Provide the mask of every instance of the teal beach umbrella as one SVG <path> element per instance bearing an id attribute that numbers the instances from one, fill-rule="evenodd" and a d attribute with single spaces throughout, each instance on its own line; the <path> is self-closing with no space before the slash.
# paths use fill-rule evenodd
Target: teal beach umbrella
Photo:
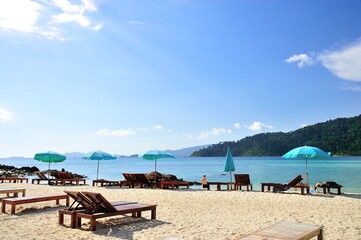
<path id="1" fill-rule="evenodd" d="M 150 150 L 145 153 L 141 155 L 139 155 L 139 158 L 142 158 L 146 160 L 154 160 L 155 162 L 155 172 L 156 170 L 156 165 L 157 159 L 164 158 L 176 158 L 173 155 L 165 151 L 159 150 L 155 149 L 157 150 Z"/>
<path id="2" fill-rule="evenodd" d="M 63 162 L 66 158 L 66 156 L 55 152 L 49 151 L 48 152 L 44 152 L 38 153 L 35 154 L 34 159 L 43 162 L 47 162 L 49 163 L 48 168 L 48 177 L 49 179 L 50 171 L 50 163 Z"/>
<path id="3" fill-rule="evenodd" d="M 116 158 L 116 157 L 110 154 L 99 150 L 100 151 L 94 151 L 87 154 L 82 157 L 82 159 L 92 160 L 96 160 L 98 161 L 97 168 L 97 175 L 96 179 L 98 179 L 99 168 L 99 164 L 100 160 L 115 160 Z"/>
<path id="4" fill-rule="evenodd" d="M 232 179 L 231 172 L 236 170 L 235 169 L 235 168 L 233 159 L 230 148 L 228 146 L 227 151 L 227 153 L 226 158 L 224 170 L 225 172 L 229 172 L 230 174 L 230 182 L 232 182 Z"/>
<path id="5" fill-rule="evenodd" d="M 330 155 L 330 153 L 327 153 L 320 149 L 316 147 L 308 146 L 304 146 L 302 147 L 294 148 L 282 156 L 284 158 L 305 158 L 306 160 L 306 170 L 307 182 L 309 186 L 308 166 L 308 159 L 311 158 L 328 158 Z"/>

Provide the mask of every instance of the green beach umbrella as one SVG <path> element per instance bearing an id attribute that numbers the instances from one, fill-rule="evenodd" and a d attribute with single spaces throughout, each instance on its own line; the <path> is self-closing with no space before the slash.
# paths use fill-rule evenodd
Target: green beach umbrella
<path id="1" fill-rule="evenodd" d="M 96 160 L 98 161 L 97 168 L 97 175 L 96 179 L 98 179 L 99 168 L 99 164 L 100 160 L 115 160 L 116 158 L 116 157 L 110 154 L 99 150 L 100 151 L 94 151 L 87 154 L 82 157 L 82 159 L 91 160 Z"/>
<path id="2" fill-rule="evenodd" d="M 155 149 L 157 150 L 150 150 L 145 153 L 141 155 L 139 155 L 139 158 L 142 158 L 146 160 L 154 160 L 155 162 L 155 172 L 156 170 L 156 165 L 157 159 L 164 158 L 176 158 L 173 155 L 165 151 L 159 150 Z"/>
<path id="3" fill-rule="evenodd" d="M 230 174 L 230 182 L 232 182 L 232 177 L 231 172 L 236 170 L 235 169 L 235 168 L 233 159 L 230 148 L 228 146 L 227 150 L 227 154 L 226 157 L 224 170 L 225 172 L 229 172 Z"/>
<path id="4" fill-rule="evenodd" d="M 48 152 L 44 152 L 38 153 L 35 154 L 34 159 L 43 162 L 47 162 L 49 163 L 48 168 L 48 177 L 49 179 L 50 171 L 50 163 L 63 162 L 66 158 L 66 156 L 55 152 L 49 151 Z"/>
<path id="5" fill-rule="evenodd" d="M 328 158 L 330 155 L 330 153 L 327 153 L 320 149 L 316 147 L 308 146 L 304 146 L 302 147 L 294 148 L 282 156 L 284 158 L 305 158 L 306 160 L 306 170 L 307 182 L 309 186 L 308 167 L 308 159 L 311 158 Z"/>

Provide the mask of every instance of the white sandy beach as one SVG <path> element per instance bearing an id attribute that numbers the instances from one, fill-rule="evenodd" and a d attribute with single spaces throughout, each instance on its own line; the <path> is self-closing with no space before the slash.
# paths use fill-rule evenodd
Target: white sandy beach
<path id="1" fill-rule="evenodd" d="M 27 196 L 35 196 L 49 194 L 61 194 L 65 190 L 74 190 L 100 192 L 110 201 L 123 200 L 157 204 L 157 220 L 150 220 L 150 213 L 145 212 L 140 219 L 120 217 L 98 220 L 97 231 L 91 232 L 86 229 L 87 221 L 83 220 L 83 229 L 73 229 L 58 225 L 58 210 L 64 208 L 55 205 L 55 201 L 21 205 L 17 207 L 15 215 L 8 214 L 10 208 L 6 209 L 7 213 L 0 213 L 0 239 L 140 239 L 148 240 L 153 239 L 175 240 L 182 239 L 232 239 L 237 236 L 265 227 L 283 220 L 287 220 L 312 224 L 324 225 L 325 239 L 338 239 L 361 240 L 361 195 L 326 195 L 320 194 L 303 196 L 299 194 L 287 193 L 269 193 L 236 191 L 213 191 L 185 189 L 177 190 L 143 189 L 137 188 L 133 189 L 116 187 L 106 188 L 86 186 L 53 186 L 22 183 L 2 183 L 0 187 L 23 187 L 27 189 Z M 67 216 L 64 223 L 69 224 Z M 6 195 L 0 195 L 1 199 Z"/>

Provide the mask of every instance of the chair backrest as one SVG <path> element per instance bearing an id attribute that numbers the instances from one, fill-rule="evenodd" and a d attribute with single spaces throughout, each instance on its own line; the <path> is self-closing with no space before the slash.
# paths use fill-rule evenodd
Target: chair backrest
<path id="1" fill-rule="evenodd" d="M 117 211 L 115 207 L 104 197 L 99 193 L 89 192 L 82 192 L 82 194 L 83 194 L 93 202 L 94 210 L 95 208 L 94 212 L 115 212 Z"/>
<path id="2" fill-rule="evenodd" d="M 234 174 L 235 179 L 235 183 L 238 184 L 242 184 L 247 185 L 251 184 L 249 174 Z"/>
<path id="3" fill-rule="evenodd" d="M 300 175 L 297 176 L 287 184 L 287 187 L 290 188 L 301 182 L 303 179 L 304 178 Z"/>
<path id="4" fill-rule="evenodd" d="M 137 173 L 139 174 L 134 174 L 134 176 L 135 176 L 137 180 L 135 181 L 145 183 L 150 183 L 149 179 L 148 179 L 144 173 Z"/>
<path id="5" fill-rule="evenodd" d="M 69 206 L 67 210 L 71 210 L 74 211 L 79 209 L 79 207 L 80 205 L 82 209 L 86 209 L 87 211 L 91 211 L 92 207 L 92 201 L 85 196 L 80 193 L 81 192 L 73 191 L 64 191 L 68 196 L 74 200 L 73 203 Z"/>
<path id="6" fill-rule="evenodd" d="M 74 177 L 71 173 L 67 172 L 58 172 L 59 179 L 74 179 Z"/>
<path id="7" fill-rule="evenodd" d="M 43 172 L 36 172 L 36 175 L 40 178 L 38 179 L 44 180 L 48 180 L 48 179 Z"/>
<path id="8" fill-rule="evenodd" d="M 135 175 L 131 173 L 122 173 L 126 181 L 130 181 L 133 182 L 137 181 L 137 179 Z"/>
<path id="9" fill-rule="evenodd" d="M 50 175 L 56 178 L 54 179 L 62 179 L 61 175 L 59 173 L 61 172 L 54 172 Z"/>

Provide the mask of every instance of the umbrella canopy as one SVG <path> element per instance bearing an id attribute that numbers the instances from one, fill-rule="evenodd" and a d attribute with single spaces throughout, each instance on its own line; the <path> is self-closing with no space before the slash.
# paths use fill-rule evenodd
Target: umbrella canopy
<path id="1" fill-rule="evenodd" d="M 97 168 L 97 175 L 96 179 L 98 179 L 99 168 L 99 164 L 100 160 L 115 160 L 116 158 L 116 157 L 110 154 L 99 150 L 100 151 L 94 151 L 87 154 L 82 157 L 82 159 L 92 160 L 96 160 L 98 161 Z"/>
<path id="2" fill-rule="evenodd" d="M 155 172 L 156 170 L 156 163 L 157 159 L 164 158 L 176 158 L 173 155 L 165 151 L 159 150 L 155 149 L 157 150 L 150 150 L 143 154 L 138 157 L 147 160 L 154 160 L 155 162 Z"/>
<path id="3" fill-rule="evenodd" d="M 327 153 L 320 149 L 316 147 L 308 146 L 304 146 L 302 147 L 294 148 L 282 156 L 284 158 L 305 158 L 306 160 L 306 170 L 307 182 L 309 185 L 308 168 L 308 158 L 327 158 L 331 155 L 328 153 Z"/>
<path id="4" fill-rule="evenodd" d="M 49 151 L 48 152 L 44 152 L 38 153 L 35 154 L 34 159 L 43 162 L 47 162 L 49 163 L 48 168 L 48 177 L 49 179 L 50 171 L 50 163 L 63 162 L 66 158 L 66 156 L 55 152 Z"/>
<path id="5" fill-rule="evenodd" d="M 235 169 L 235 168 L 233 159 L 230 148 L 228 146 L 227 151 L 227 153 L 225 163 L 224 171 L 226 172 L 230 172 L 230 182 L 232 182 L 232 179 L 231 172 L 236 170 Z"/>

